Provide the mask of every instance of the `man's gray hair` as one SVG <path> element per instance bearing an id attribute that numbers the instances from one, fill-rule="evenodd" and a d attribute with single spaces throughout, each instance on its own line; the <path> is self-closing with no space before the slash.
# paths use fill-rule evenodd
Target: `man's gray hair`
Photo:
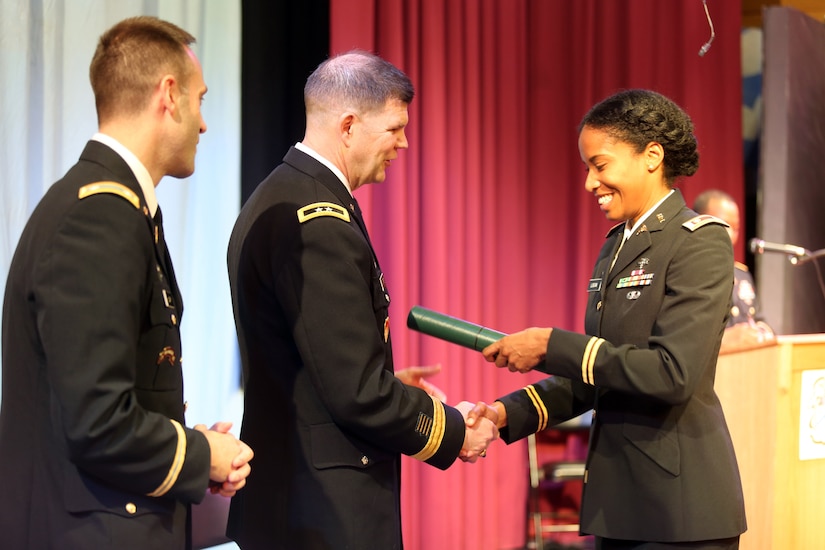
<path id="1" fill-rule="evenodd" d="M 414 88 L 409 78 L 399 69 L 389 62 L 374 54 L 360 50 L 353 50 L 330 58 L 320 64 L 308 79 L 304 89 L 304 97 L 307 114 L 317 110 L 353 109 L 357 112 L 366 113 L 382 109 L 388 100 L 398 100 L 406 104 L 410 103 L 414 96 Z"/>

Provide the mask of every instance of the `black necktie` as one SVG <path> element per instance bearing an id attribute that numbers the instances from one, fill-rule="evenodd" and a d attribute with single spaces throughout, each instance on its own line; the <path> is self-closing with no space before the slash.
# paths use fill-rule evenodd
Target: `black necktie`
<path id="1" fill-rule="evenodd" d="M 183 309 L 182 298 L 177 283 L 170 255 L 166 244 L 162 222 L 162 214 L 159 206 L 153 219 L 156 247 L 162 267 L 169 281 L 169 284 L 174 294 L 174 302 L 170 302 L 166 305 L 174 304 L 171 306 L 176 308 L 179 315 L 182 315 Z"/>
<path id="2" fill-rule="evenodd" d="M 167 273 L 169 272 L 168 252 L 163 231 L 162 218 L 162 214 L 159 205 L 153 219 L 154 222 L 155 238 L 156 247 L 158 251 L 162 265 Z"/>

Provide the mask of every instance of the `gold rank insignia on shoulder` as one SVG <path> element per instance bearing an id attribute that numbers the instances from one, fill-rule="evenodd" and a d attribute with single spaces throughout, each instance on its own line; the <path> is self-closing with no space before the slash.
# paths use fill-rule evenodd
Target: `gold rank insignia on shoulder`
<path id="1" fill-rule="evenodd" d="M 99 182 L 88 184 L 80 188 L 78 192 L 78 199 L 83 199 L 96 194 L 105 193 L 117 195 L 129 201 L 136 209 L 140 209 L 140 200 L 137 194 L 124 185 L 116 182 L 108 181 Z"/>
<path id="2" fill-rule="evenodd" d="M 712 223 L 716 223 L 728 227 L 727 223 L 720 219 L 711 215 L 703 214 L 704 215 L 699 215 L 683 223 L 682 226 L 691 231 L 692 232 L 699 228 Z"/>
<path id="3" fill-rule="evenodd" d="M 298 219 L 301 224 L 318 217 L 326 216 L 338 218 L 347 222 L 351 220 L 349 213 L 345 208 L 337 204 L 328 202 L 316 202 L 303 207 L 297 210 Z"/>

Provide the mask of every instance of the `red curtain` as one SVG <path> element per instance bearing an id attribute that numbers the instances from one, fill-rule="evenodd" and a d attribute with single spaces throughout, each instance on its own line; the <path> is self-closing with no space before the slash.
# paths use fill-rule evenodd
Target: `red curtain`
<path id="1" fill-rule="evenodd" d="M 451 405 L 463 399 L 491 401 L 540 377 L 498 371 L 478 354 L 407 330 L 408 309 L 418 304 L 507 332 L 535 325 L 581 330 L 587 283 L 595 256 L 609 227 L 592 196 L 584 192 L 584 168 L 577 149 L 577 124 L 591 105 L 621 88 L 640 87 L 658 90 L 682 105 L 693 118 L 700 147 L 700 171 L 681 186 L 689 205 L 704 188 L 718 187 L 743 200 L 741 116 L 740 3 L 709 0 L 708 4 L 717 36 L 705 57 L 697 54 L 711 33 L 701 0 L 331 0 L 331 47 L 333 54 L 356 47 L 376 52 L 405 70 L 416 86 L 417 94 L 410 108 L 409 150 L 401 153 L 384 183 L 357 192 L 390 289 L 396 366 L 441 363 L 445 370 L 433 381 L 447 392 Z M 524 544 L 527 477 L 526 446 L 521 442 L 508 446 L 497 441 L 479 464 L 456 464 L 445 473 L 405 458 L 403 476 L 404 546 L 409 550 L 520 548 Z"/>

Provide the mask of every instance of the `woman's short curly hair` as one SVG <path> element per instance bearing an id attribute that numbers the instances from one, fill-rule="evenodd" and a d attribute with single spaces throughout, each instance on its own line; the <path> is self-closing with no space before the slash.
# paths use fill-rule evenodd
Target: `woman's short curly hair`
<path id="1" fill-rule="evenodd" d="M 579 133 L 585 127 L 601 130 L 618 140 L 630 144 L 639 153 L 651 142 L 659 143 L 664 149 L 665 178 L 670 185 L 678 178 L 694 175 L 699 165 L 699 157 L 693 124 L 689 116 L 673 101 L 654 91 L 642 89 L 631 89 L 618 92 L 593 106 L 579 124 Z"/>

